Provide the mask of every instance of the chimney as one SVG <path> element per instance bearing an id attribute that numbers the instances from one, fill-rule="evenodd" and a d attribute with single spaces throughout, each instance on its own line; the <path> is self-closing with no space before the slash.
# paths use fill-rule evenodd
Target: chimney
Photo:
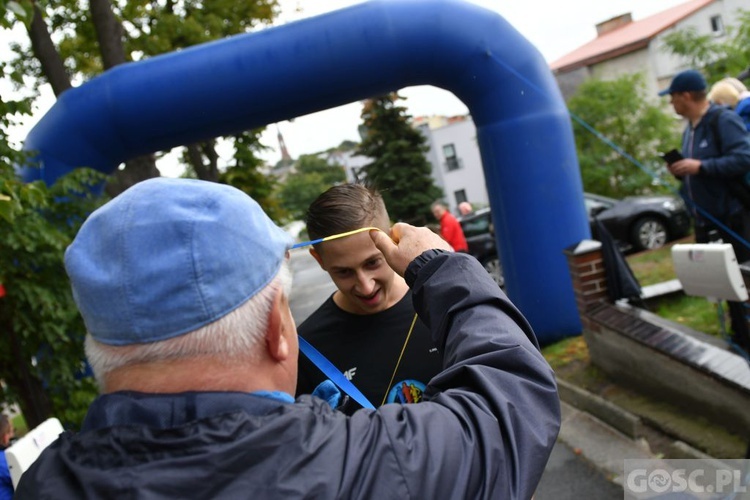
<path id="1" fill-rule="evenodd" d="M 601 22 L 596 25 L 597 33 L 597 37 L 600 37 L 616 29 L 628 24 L 632 22 L 632 18 L 631 13 L 627 13 L 612 18 L 608 20 Z"/>

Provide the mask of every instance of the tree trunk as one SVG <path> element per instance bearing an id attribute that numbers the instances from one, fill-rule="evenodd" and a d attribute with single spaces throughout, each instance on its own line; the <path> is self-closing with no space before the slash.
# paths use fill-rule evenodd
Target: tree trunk
<path id="1" fill-rule="evenodd" d="M 50 84 L 56 97 L 60 95 L 72 86 L 62 60 L 52 40 L 41 11 L 35 2 L 33 19 L 29 29 L 32 51 L 41 64 L 42 72 Z M 122 40 L 123 29 L 113 12 L 109 0 L 89 0 L 92 20 L 98 39 L 104 70 L 127 61 Z M 113 197 L 139 181 L 160 176 L 153 154 L 126 161 L 125 169 L 113 173 L 106 187 L 107 194 Z"/>
<path id="2" fill-rule="evenodd" d="M 31 43 L 33 53 L 40 63 L 42 68 L 43 73 L 52 87 L 54 94 L 58 97 L 65 91 L 72 87 L 70 78 L 52 40 L 41 12 L 38 6 L 34 2 L 33 13 L 33 19 L 28 31 Z"/>
<path id="3" fill-rule="evenodd" d="M 127 62 L 123 41 L 123 35 L 124 31 L 121 24 L 114 14 L 109 0 L 90 0 L 90 11 L 99 46 L 103 67 L 106 70 L 123 63 Z M 129 187 L 143 180 L 160 176 L 160 172 L 156 167 L 154 155 L 146 155 L 126 161 L 124 170 L 118 170 L 112 174 L 106 186 L 105 191 L 110 197 L 114 197 Z"/>
<path id="4" fill-rule="evenodd" d="M 52 405 L 40 381 L 33 373 L 30 368 L 30 362 L 23 353 L 19 339 L 9 324 L 5 324 L 3 329 L 10 342 L 10 346 L 12 353 L 11 359 L 16 360 L 12 367 L 3 367 L 2 371 L 5 383 L 13 389 L 13 393 L 17 394 L 19 406 L 29 429 L 36 427 L 52 415 Z"/>
<path id="5" fill-rule="evenodd" d="M 219 175 L 218 168 L 218 155 L 215 149 L 215 141 L 208 141 L 200 143 L 194 143 L 187 146 L 187 157 L 196 174 L 199 179 L 214 182 L 218 182 Z M 204 163 L 204 156 L 206 161 Z"/>
<path id="6" fill-rule="evenodd" d="M 150 178 L 159 177 L 160 173 L 155 164 L 155 159 L 154 155 L 146 155 L 127 161 L 124 169 L 117 171 L 110 176 L 106 185 L 105 190 L 106 194 L 113 198 L 131 186 L 139 182 Z"/>
<path id="7" fill-rule="evenodd" d="M 92 17 L 92 22 L 94 26 L 102 58 L 102 63 L 105 70 L 126 62 L 126 58 L 122 39 L 123 33 L 123 29 L 121 24 L 115 16 L 110 4 L 109 0 L 90 0 L 90 9 Z"/>

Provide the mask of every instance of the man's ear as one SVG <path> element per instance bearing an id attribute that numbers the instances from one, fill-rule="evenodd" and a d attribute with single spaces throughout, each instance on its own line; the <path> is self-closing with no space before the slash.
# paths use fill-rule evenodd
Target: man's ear
<path id="1" fill-rule="evenodd" d="M 320 255 L 315 249 L 316 248 L 312 247 L 309 250 L 310 255 L 316 260 L 321 268 L 321 269 L 326 270 L 323 264 L 322 259 Z"/>
<path id="2" fill-rule="evenodd" d="M 266 345 L 269 356 L 276 361 L 284 361 L 290 356 L 290 345 L 284 331 L 284 323 L 283 318 L 284 312 L 283 308 L 286 307 L 286 303 L 283 299 L 283 292 L 280 288 L 276 293 L 269 317 L 266 333 Z"/>

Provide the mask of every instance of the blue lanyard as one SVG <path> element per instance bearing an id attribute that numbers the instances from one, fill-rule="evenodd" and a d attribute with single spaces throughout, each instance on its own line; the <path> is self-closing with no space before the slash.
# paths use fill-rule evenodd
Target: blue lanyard
<path id="1" fill-rule="evenodd" d="M 371 409 L 376 409 L 363 394 L 355 387 L 353 383 L 346 378 L 327 358 L 302 337 L 298 337 L 300 350 L 309 358 L 311 362 L 323 372 L 334 384 L 351 397 L 364 408 Z"/>

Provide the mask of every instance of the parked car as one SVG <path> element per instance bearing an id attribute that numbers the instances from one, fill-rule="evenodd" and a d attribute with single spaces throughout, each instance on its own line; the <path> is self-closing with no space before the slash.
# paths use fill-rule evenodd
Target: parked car
<path id="1" fill-rule="evenodd" d="M 676 196 L 631 196 L 621 200 L 584 192 L 585 204 L 591 226 L 592 234 L 596 234 L 594 227 L 594 217 L 598 218 L 619 244 L 624 252 L 640 251 L 659 248 L 668 242 L 686 236 L 690 229 L 690 218 L 684 202 Z M 477 258 L 500 286 L 505 286 L 502 268 L 497 252 L 490 208 L 483 208 L 459 219 L 467 241 L 470 254 Z"/>
<path id="2" fill-rule="evenodd" d="M 592 227 L 592 234 L 596 234 L 593 225 L 594 217 L 600 220 L 625 252 L 634 252 L 659 248 L 671 241 L 686 236 L 690 230 L 690 217 L 684 202 L 676 196 L 630 196 L 620 200 L 599 195 L 584 193 L 585 204 Z"/>
<path id="3" fill-rule="evenodd" d="M 489 208 L 483 208 L 464 216 L 459 219 L 461 225 L 468 245 L 468 249 L 469 253 L 479 260 L 500 287 L 504 287 L 504 279 L 500 262 L 497 252 L 495 240 L 494 229 L 491 218 L 491 213 Z"/>

